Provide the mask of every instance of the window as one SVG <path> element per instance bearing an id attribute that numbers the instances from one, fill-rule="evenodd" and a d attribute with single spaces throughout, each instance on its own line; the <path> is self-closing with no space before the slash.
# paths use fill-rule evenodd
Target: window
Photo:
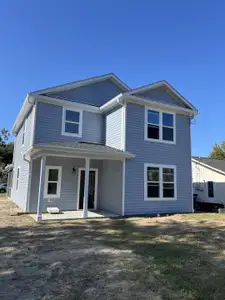
<path id="1" fill-rule="evenodd" d="M 58 166 L 57 166 L 46 166 L 45 184 L 44 193 L 44 197 L 47 198 L 58 198 L 60 197 L 61 187 L 62 167 Z"/>
<path id="2" fill-rule="evenodd" d="M 16 190 L 18 190 L 19 186 L 20 172 L 20 167 L 17 168 L 16 177 Z"/>
<path id="3" fill-rule="evenodd" d="M 159 165 L 145 164 L 145 200 L 176 200 L 176 167 L 174 166 Z"/>
<path id="4" fill-rule="evenodd" d="M 63 108 L 63 112 L 62 129 L 62 134 L 64 135 L 81 137 L 82 133 L 82 111 L 76 110 L 72 110 Z"/>
<path id="5" fill-rule="evenodd" d="M 208 187 L 208 197 L 210 198 L 214 198 L 214 182 L 213 181 L 209 181 L 208 183 L 207 181 Z"/>
<path id="6" fill-rule="evenodd" d="M 167 113 L 165 112 L 148 109 L 146 109 L 146 140 L 151 140 L 164 142 L 169 143 L 175 143 L 175 114 L 171 113 Z"/>
<path id="7" fill-rule="evenodd" d="M 26 130 L 27 118 L 24 122 L 22 129 L 22 147 L 24 145 L 25 141 L 25 134 Z"/>

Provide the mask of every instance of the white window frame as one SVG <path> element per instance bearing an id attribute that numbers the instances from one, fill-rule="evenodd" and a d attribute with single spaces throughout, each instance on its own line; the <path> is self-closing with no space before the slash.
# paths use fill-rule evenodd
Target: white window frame
<path id="1" fill-rule="evenodd" d="M 76 109 L 67 107 L 63 107 L 62 116 L 62 135 L 76 137 L 82 137 L 83 117 L 83 111 L 79 109 Z M 67 121 L 66 120 L 66 111 L 72 111 L 77 112 L 81 115 L 80 116 L 79 122 Z M 78 124 L 78 133 L 69 133 L 65 131 L 65 126 L 66 122 L 69 123 Z"/>
<path id="2" fill-rule="evenodd" d="M 15 187 L 17 192 L 19 190 L 19 186 L 20 182 L 21 171 L 20 166 L 18 166 L 15 173 L 15 184 L 16 186 Z M 19 171 L 19 178 L 18 175 L 18 169 Z"/>
<path id="3" fill-rule="evenodd" d="M 61 193 L 62 175 L 62 166 L 54 166 L 48 165 L 46 166 L 45 175 L 44 193 L 44 198 L 60 198 Z M 48 178 L 49 174 L 49 170 L 53 170 L 51 169 L 58 170 L 58 181 L 49 181 Z M 53 194 L 49 194 L 47 193 L 48 187 L 48 183 L 52 183 L 51 182 L 57 183 L 57 191 L 55 195 Z"/>
<path id="4" fill-rule="evenodd" d="M 176 166 L 174 165 L 153 164 L 149 163 L 145 163 L 144 166 L 144 201 L 166 201 L 177 200 L 177 175 Z M 160 193 L 158 198 L 151 198 L 147 196 L 147 182 L 148 184 L 147 175 L 147 168 L 150 167 L 159 168 L 159 179 Z M 163 168 L 167 168 L 174 169 L 174 196 L 173 198 L 169 198 L 163 197 Z"/>
<path id="5" fill-rule="evenodd" d="M 145 107 L 145 121 L 144 136 L 146 141 L 158 142 L 162 143 L 171 144 L 176 144 L 176 114 L 173 112 L 168 111 L 159 109 L 158 108 L 156 109 L 152 107 L 147 107 L 149 106 Z M 159 139 L 156 139 L 148 138 L 148 111 L 150 110 L 155 111 L 159 113 Z M 169 128 L 173 128 L 173 141 L 168 141 L 163 139 L 163 127 Z M 163 113 L 165 113 L 173 115 L 173 120 L 174 122 L 173 127 L 169 126 L 164 126 L 163 123 Z"/>
<path id="6" fill-rule="evenodd" d="M 22 148 L 24 146 L 25 142 L 26 131 L 27 123 L 27 118 L 26 118 L 22 127 Z"/>

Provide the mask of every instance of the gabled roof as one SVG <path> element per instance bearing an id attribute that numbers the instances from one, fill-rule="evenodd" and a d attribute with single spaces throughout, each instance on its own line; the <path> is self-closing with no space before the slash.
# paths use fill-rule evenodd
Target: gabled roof
<path id="1" fill-rule="evenodd" d="M 103 75 L 89 78 L 82 80 L 77 81 L 61 85 L 40 90 L 30 93 L 30 95 L 34 96 L 37 95 L 51 93 L 59 92 L 67 90 L 72 89 L 91 84 L 107 80 L 112 80 L 112 81 L 126 92 L 130 90 L 130 88 L 121 80 L 113 73 L 109 73 Z"/>
<path id="2" fill-rule="evenodd" d="M 222 173 L 225 175 L 225 160 L 211 159 L 213 158 L 203 157 L 193 156 L 192 159 L 193 161 L 197 162 L 202 165 L 204 166 L 204 165 L 214 170 L 215 171 Z"/>
<path id="3" fill-rule="evenodd" d="M 197 112 L 197 109 L 186 99 L 174 88 L 165 80 L 163 80 L 154 83 L 139 87 L 139 88 L 132 89 L 124 94 L 127 95 L 134 95 L 138 93 L 152 90 L 160 87 L 164 87 L 166 88 L 182 102 L 189 108 Z"/>

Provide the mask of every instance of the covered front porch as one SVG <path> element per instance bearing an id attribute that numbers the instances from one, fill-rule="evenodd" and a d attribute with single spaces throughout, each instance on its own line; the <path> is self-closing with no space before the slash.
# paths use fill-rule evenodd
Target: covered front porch
<path id="1" fill-rule="evenodd" d="M 103 145 L 76 142 L 76 143 L 41 144 L 35 145 L 30 154 L 30 172 L 29 195 L 26 209 L 36 221 L 49 220 L 78 219 L 83 218 L 116 217 L 120 216 L 124 214 L 124 193 L 125 159 L 131 158 L 131 154 Z M 55 214 L 47 213 L 48 207 L 57 207 L 61 213 Z"/>

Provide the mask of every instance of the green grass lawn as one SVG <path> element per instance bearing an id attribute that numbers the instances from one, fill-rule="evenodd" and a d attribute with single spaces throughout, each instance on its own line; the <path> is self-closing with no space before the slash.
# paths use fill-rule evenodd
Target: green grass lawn
<path id="1" fill-rule="evenodd" d="M 66 221 L 37 224 L 26 215 L 16 216 L 16 207 L 8 200 L 1 198 L 0 205 L 0 299 L 38 300 L 61 299 L 68 300 L 89 299 L 93 300 L 120 299 L 152 299 L 156 300 L 169 299 L 190 299 L 219 300 L 225 299 L 225 216 L 221 214 L 191 214 L 157 218 L 142 218 L 83 220 Z"/>

